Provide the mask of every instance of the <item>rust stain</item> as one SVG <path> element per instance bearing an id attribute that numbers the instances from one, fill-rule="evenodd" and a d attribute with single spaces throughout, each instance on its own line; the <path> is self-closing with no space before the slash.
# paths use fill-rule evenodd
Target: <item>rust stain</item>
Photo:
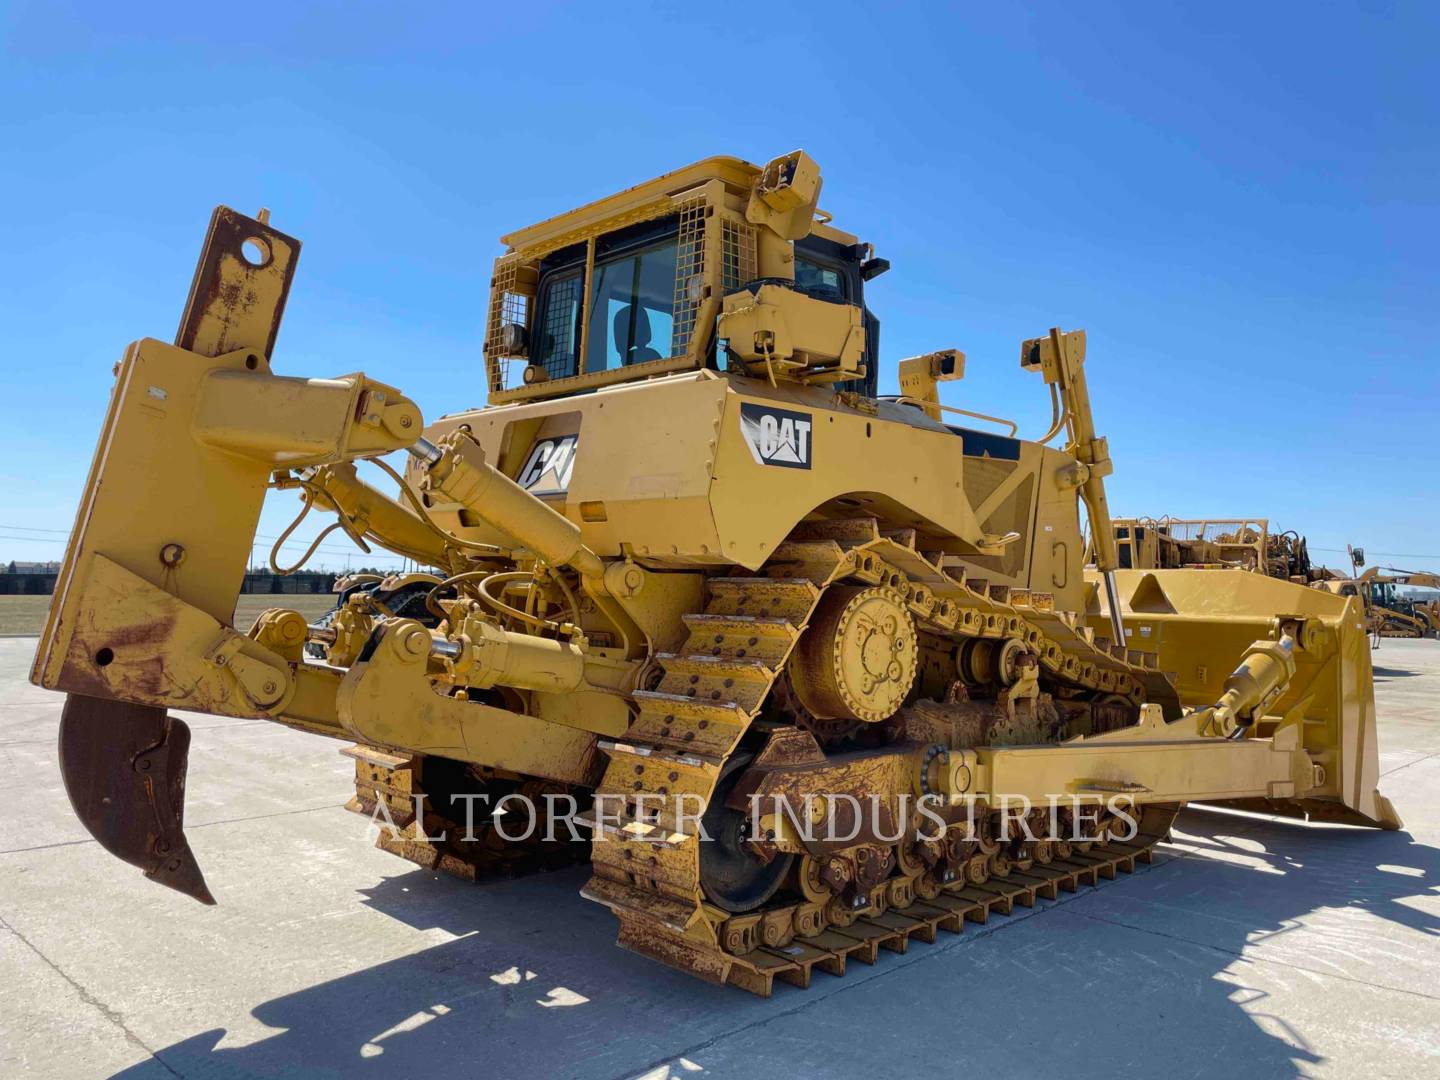
<path id="1" fill-rule="evenodd" d="M 227 207 L 215 208 L 176 340 L 178 346 L 212 356 L 244 348 L 255 349 L 268 357 L 272 353 L 301 247 L 299 241 Z M 245 240 L 259 239 L 269 248 L 270 258 L 261 266 L 250 265 L 243 254 Z"/>

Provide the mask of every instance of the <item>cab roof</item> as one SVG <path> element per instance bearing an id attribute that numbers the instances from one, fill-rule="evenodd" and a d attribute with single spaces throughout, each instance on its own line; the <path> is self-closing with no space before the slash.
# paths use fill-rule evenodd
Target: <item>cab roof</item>
<path id="1" fill-rule="evenodd" d="M 641 214 L 659 200 L 665 200 L 712 180 L 719 180 L 737 195 L 746 195 L 763 171 L 762 167 L 734 156 L 712 156 L 532 225 L 503 235 L 499 240 L 512 252 L 541 248 L 552 249 L 571 236 L 593 232 L 606 223 L 622 224 L 630 214 Z M 854 244 L 855 236 L 830 226 L 827 219 L 815 221 L 811 233 L 841 243 Z"/>

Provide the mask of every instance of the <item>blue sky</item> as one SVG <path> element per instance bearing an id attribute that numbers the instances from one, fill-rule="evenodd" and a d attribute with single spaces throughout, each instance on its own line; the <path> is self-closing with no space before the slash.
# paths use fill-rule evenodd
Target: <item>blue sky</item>
<path id="1" fill-rule="evenodd" d="M 274 224 L 306 244 L 273 365 L 282 374 L 331 375 L 359 369 L 408 391 L 430 416 L 483 402 L 479 341 L 490 265 L 502 233 L 713 153 L 763 160 L 800 146 L 817 158 L 826 177 L 823 206 L 895 264 L 868 297 L 882 321 L 882 386 L 893 386 L 898 358 L 952 345 L 969 354 L 967 378 L 944 389 L 948 403 L 1013 417 L 1032 435 L 1049 421 L 1044 386 L 1018 370 L 1018 341 L 1055 325 L 1087 328 L 1092 399 L 1117 467 L 1109 489 L 1116 514 L 1258 514 L 1305 533 L 1326 560 L 1351 541 L 1397 565 L 1440 564 L 1440 517 L 1431 484 L 1440 419 L 1440 263 L 1440 79 L 1434 59 L 1440 15 L 1436 4 L 1189 4 L 919 5 L 415 4 L 79 5 L 12 0 L 0 10 L 0 321 L 7 342 L 0 383 L 9 414 L 0 429 L 0 559 L 57 557 L 87 468 L 115 360 L 130 339 L 173 336 L 211 206 L 271 207 Z M 267 510 L 260 532 L 278 534 L 294 507 L 289 495 Z M 322 561 L 343 567 L 345 543 L 332 537 Z"/>

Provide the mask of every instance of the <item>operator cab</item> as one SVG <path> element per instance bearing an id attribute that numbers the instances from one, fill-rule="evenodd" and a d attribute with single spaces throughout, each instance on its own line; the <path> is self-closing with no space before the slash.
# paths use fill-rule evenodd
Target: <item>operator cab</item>
<path id="1" fill-rule="evenodd" d="M 598 238 L 589 294 L 592 326 L 585 348 L 584 372 L 608 371 L 661 360 L 684 352 L 685 341 L 676 334 L 677 265 L 679 261 L 678 215 Z M 551 381 L 579 375 L 586 272 L 586 245 L 577 243 L 541 259 L 534 322 L 538 329 L 531 346 L 531 360 Z M 874 398 L 878 366 L 879 321 L 866 307 L 864 293 L 868 247 L 810 235 L 795 242 L 794 290 L 816 300 L 860 307 L 865 328 L 864 377 L 838 386 Z M 712 338 L 703 366 L 720 367 Z M 752 282 L 738 281 L 729 292 L 747 287 Z"/>
<path id="2" fill-rule="evenodd" d="M 879 323 L 865 306 L 864 282 L 889 268 L 866 244 L 835 228 L 815 208 L 821 183 L 813 162 L 798 151 L 761 168 L 732 158 L 713 158 L 503 238 L 509 249 L 496 263 L 485 349 L 492 404 L 556 396 L 693 368 L 757 373 L 751 341 L 773 337 L 772 325 L 795 332 L 795 353 L 764 358 L 764 375 L 798 376 L 874 398 L 877 378 Z M 752 303 L 763 315 L 736 320 L 746 339 L 738 349 L 719 328 L 727 314 Z M 778 286 L 796 298 L 790 302 L 765 288 Z M 848 355 L 826 353 L 836 343 L 848 345 Z"/>

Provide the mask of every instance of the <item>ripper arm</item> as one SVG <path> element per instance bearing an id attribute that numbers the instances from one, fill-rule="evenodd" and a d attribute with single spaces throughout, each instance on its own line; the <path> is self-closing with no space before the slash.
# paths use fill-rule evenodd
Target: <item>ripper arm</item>
<path id="1" fill-rule="evenodd" d="M 1047 337 L 1026 340 L 1022 345 L 1021 365 L 1025 370 L 1039 370 L 1063 405 L 1063 421 L 1068 433 L 1068 449 L 1075 457 L 1075 481 L 1086 508 L 1098 569 L 1103 575 L 1114 643 L 1123 646 L 1126 642 L 1114 572 L 1119 568 L 1118 552 L 1103 481 L 1113 470 L 1106 439 L 1096 433 L 1084 367 L 1086 338 L 1084 330 L 1065 333 L 1053 327 Z"/>
<path id="2" fill-rule="evenodd" d="M 213 218 L 175 345 L 147 338 L 130 346 L 116 370 L 114 389 L 32 674 L 34 683 L 69 693 L 61 727 L 62 773 L 79 817 L 107 848 L 164 883 L 205 901 L 210 897 L 184 838 L 181 817 L 188 729 L 166 709 L 275 719 L 306 730 L 393 746 L 402 740 L 396 717 L 406 716 L 411 747 L 574 782 L 589 775 L 595 735 L 468 699 L 467 688 L 510 686 L 614 693 L 634 668 L 612 656 L 580 657 L 576 643 L 499 630 L 456 600 L 456 637 L 440 638 L 412 619 L 381 619 L 349 671 L 306 661 L 303 650 L 311 631 L 299 613 L 278 608 L 265 612 L 247 636 L 230 625 L 268 488 L 301 485 L 310 501 L 337 512 L 353 536 L 370 536 L 398 552 L 450 571 L 463 555 L 488 556 L 358 481 L 352 463 L 415 445 L 424 427 L 418 407 L 396 389 L 355 374 L 327 380 L 272 375 L 269 362 L 300 244 L 256 219 L 220 207 Z M 455 459 L 445 478 L 457 487 L 469 475 L 477 511 L 487 515 L 491 503 L 524 516 L 499 521 L 541 559 L 574 565 L 601 603 L 608 604 L 600 561 L 580 544 L 574 526 L 479 461 Z M 644 651 L 645 637 L 621 622 L 628 654 Z M 595 708 L 600 724 L 612 722 L 617 709 Z"/>

